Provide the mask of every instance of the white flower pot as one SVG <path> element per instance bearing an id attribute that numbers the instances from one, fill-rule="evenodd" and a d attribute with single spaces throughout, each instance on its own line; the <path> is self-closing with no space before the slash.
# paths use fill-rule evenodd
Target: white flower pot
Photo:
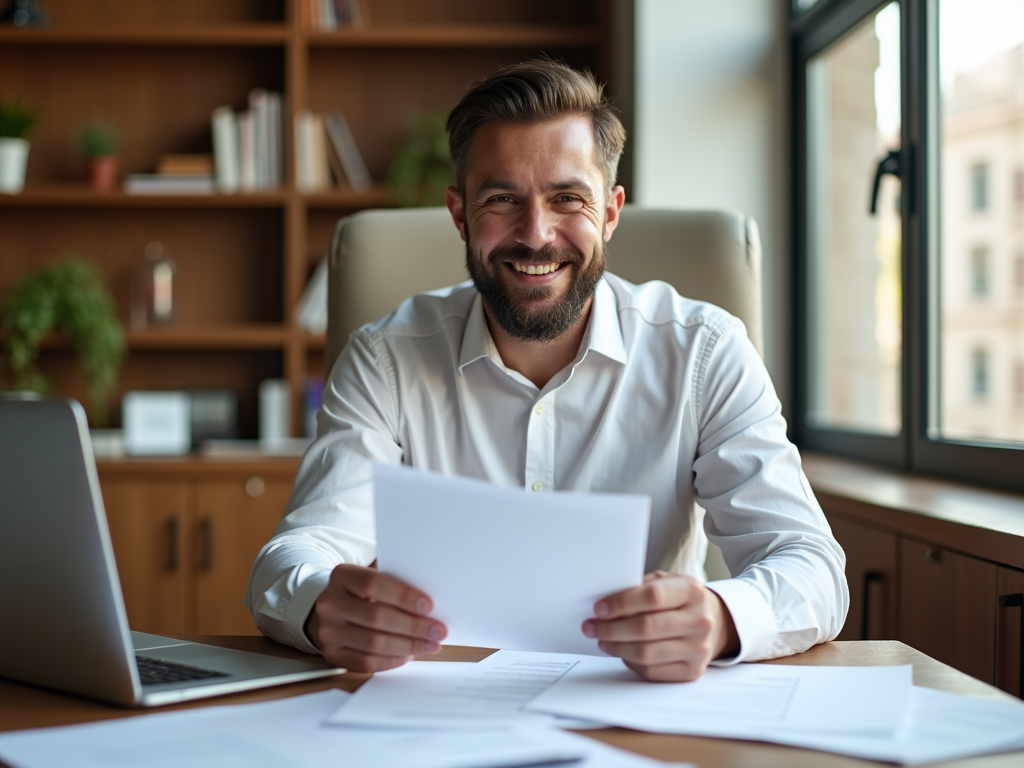
<path id="1" fill-rule="evenodd" d="M 0 193 L 13 194 L 20 193 L 24 185 L 29 147 L 29 141 L 20 138 L 0 137 Z"/>

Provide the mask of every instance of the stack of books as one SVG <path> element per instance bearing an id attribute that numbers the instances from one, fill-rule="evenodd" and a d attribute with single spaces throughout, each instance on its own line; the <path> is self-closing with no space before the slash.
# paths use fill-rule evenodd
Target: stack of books
<path id="1" fill-rule="evenodd" d="M 255 88 L 249 94 L 248 109 L 237 112 L 226 106 L 215 108 L 211 118 L 214 154 L 215 184 L 217 191 L 224 193 L 248 192 L 279 188 L 284 182 L 282 99 L 280 94 L 261 88 Z"/>
<path id="2" fill-rule="evenodd" d="M 364 26 L 369 23 L 369 12 L 365 4 L 359 0 L 299 0 L 299 9 L 301 22 L 304 29 L 317 31 L 332 31 L 339 28 Z"/>
<path id="3" fill-rule="evenodd" d="M 210 194 L 214 191 L 213 158 L 209 155 L 196 155 L 168 154 L 160 157 L 154 174 L 129 174 L 124 181 L 124 191 L 128 194 L 136 195 L 187 194 Z"/>
<path id="4" fill-rule="evenodd" d="M 344 116 L 338 111 L 322 114 L 301 110 L 296 114 L 294 133 L 295 141 L 296 185 L 300 192 L 310 193 L 326 191 L 332 184 L 359 192 L 369 190 L 372 185 L 372 179 Z"/>

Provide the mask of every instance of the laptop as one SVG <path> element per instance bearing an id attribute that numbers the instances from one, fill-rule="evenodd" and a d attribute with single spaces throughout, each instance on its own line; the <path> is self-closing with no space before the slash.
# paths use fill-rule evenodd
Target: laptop
<path id="1" fill-rule="evenodd" d="M 0 676 L 125 706 L 153 706 L 335 675 L 346 670 L 327 666 L 321 659 L 302 661 L 227 649 L 129 630 L 84 411 L 73 399 L 0 399 L 0 584 L 3 591 L 3 629 L 0 633 Z"/>

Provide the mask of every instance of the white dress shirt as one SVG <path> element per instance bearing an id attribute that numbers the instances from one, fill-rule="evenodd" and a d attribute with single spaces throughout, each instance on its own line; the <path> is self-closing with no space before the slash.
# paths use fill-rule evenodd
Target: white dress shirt
<path id="1" fill-rule="evenodd" d="M 653 499 L 646 567 L 702 576 L 707 538 L 719 546 L 733 578 L 709 583 L 731 612 L 742 648 L 732 662 L 788 655 L 837 636 L 849 607 L 844 558 L 802 472 L 798 452 L 788 440 L 780 405 L 765 368 L 739 320 L 715 306 L 680 297 L 668 283 L 654 282 L 636 286 L 609 274 L 598 284 L 586 333 L 575 361 L 539 389 L 522 375 L 505 367 L 489 334 L 479 293 L 468 283 L 409 298 L 389 317 L 355 331 L 329 377 L 318 418 L 318 437 L 305 453 L 284 518 L 254 564 L 245 601 L 259 630 L 278 641 L 315 653 L 302 627 L 334 566 L 343 563 L 369 565 L 376 558 L 371 473 L 371 462 L 403 463 L 428 470 L 545 491 L 562 490 L 647 494 Z"/>

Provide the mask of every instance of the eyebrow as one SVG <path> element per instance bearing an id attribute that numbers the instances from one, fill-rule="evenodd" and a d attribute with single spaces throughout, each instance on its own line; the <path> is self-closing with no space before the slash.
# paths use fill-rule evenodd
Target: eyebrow
<path id="1" fill-rule="evenodd" d="M 591 186 L 582 178 L 574 177 L 552 183 L 546 187 L 545 191 L 579 190 L 589 197 L 593 198 L 595 194 Z M 496 190 L 511 191 L 517 191 L 517 185 L 505 179 L 493 178 L 484 180 L 478 187 L 478 192 L 483 192 Z"/>

